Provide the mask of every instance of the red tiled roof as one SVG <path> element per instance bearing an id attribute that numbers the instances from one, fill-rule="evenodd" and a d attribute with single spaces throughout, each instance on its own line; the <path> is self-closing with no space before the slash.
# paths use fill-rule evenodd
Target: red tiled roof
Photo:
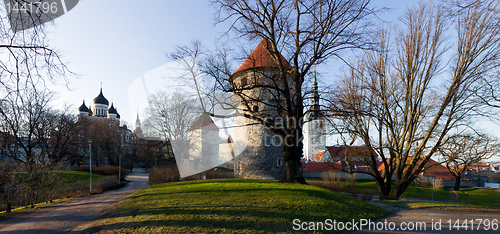
<path id="1" fill-rule="evenodd" d="M 218 127 L 215 124 L 210 117 L 210 116 L 208 113 L 204 112 L 191 127 L 188 131 L 200 129 L 211 130 L 215 130 L 219 131 Z"/>
<path id="2" fill-rule="evenodd" d="M 271 44 L 267 39 L 263 39 L 250 55 L 243 63 L 234 73 L 245 70 L 262 67 L 278 67 L 277 63 L 271 56 L 266 48 L 266 41 L 267 43 L 267 48 L 271 49 Z M 284 57 L 280 54 L 281 61 L 284 66 L 288 69 L 292 69 L 292 67 Z"/>
<path id="3" fill-rule="evenodd" d="M 447 168 L 439 163 L 432 159 L 429 159 L 426 163 L 424 167 L 424 171 L 423 174 L 425 176 L 430 176 L 444 180 L 454 180 L 454 178 L 449 172 Z M 384 170 L 385 166 L 381 161 L 377 169 L 380 171 Z M 410 158 L 407 160 L 409 164 L 409 161 L 412 159 Z"/>
<path id="4" fill-rule="evenodd" d="M 323 156 L 326 151 L 325 149 L 324 151 L 320 151 L 317 156 L 316 156 L 312 159 L 313 160 L 311 161 L 320 162 Z"/>
<path id="5" fill-rule="evenodd" d="M 331 157 L 333 158 L 338 157 L 343 157 L 347 156 L 353 158 L 361 158 L 367 155 L 369 150 L 368 147 L 364 146 L 352 146 L 348 147 L 344 146 L 334 146 L 330 147 L 326 147 L 326 148 L 329 152 Z"/>
<path id="6" fill-rule="evenodd" d="M 328 171 L 337 172 L 342 172 L 342 166 L 340 162 L 307 162 L 309 163 L 302 162 L 302 171 L 305 172 L 324 172 Z"/>

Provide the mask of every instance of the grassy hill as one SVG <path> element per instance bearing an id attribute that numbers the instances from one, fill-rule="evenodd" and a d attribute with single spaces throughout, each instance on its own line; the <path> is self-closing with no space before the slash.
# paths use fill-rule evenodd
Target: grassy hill
<path id="1" fill-rule="evenodd" d="M 271 233 L 288 232 L 293 231 L 293 220 L 298 219 L 302 222 L 323 222 L 327 219 L 339 221 L 352 221 L 352 219 L 372 219 L 386 215 L 388 212 L 365 202 L 315 186 L 292 184 L 284 184 L 268 180 L 231 179 L 227 180 L 215 180 L 180 182 L 161 184 L 138 191 L 114 206 L 112 210 L 95 223 L 92 230 L 101 233 L 190 233 Z"/>

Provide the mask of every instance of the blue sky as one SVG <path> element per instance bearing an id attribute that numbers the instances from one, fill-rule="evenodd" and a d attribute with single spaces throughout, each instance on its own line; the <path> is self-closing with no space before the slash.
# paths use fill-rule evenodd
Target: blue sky
<path id="1" fill-rule="evenodd" d="M 71 79 L 70 90 L 60 86 L 54 88 L 59 94 L 55 105 L 60 106 L 67 104 L 73 105 L 75 112 L 84 97 L 87 104 L 91 103 L 92 99 L 98 95 L 101 82 L 104 96 L 117 108 L 123 120 L 132 128 L 136 115 L 135 110 L 140 107 L 133 101 L 139 98 L 128 90 L 141 89 L 132 85 L 138 78 L 152 70 L 169 62 L 164 53 L 173 51 L 173 46 L 184 44 L 195 38 L 201 39 L 206 46 L 210 47 L 226 28 L 222 25 L 214 26 L 214 17 L 215 9 L 209 5 L 209 1 L 195 0 L 176 1 L 172 0 L 148 0 L 144 1 L 116 0 L 99 1 L 95 0 L 81 0 L 76 7 L 47 26 L 48 37 L 51 45 L 61 52 L 64 60 L 69 63 L 69 68 L 80 75 L 79 79 Z M 395 8 L 392 12 L 382 15 L 383 20 L 394 20 L 403 13 L 407 5 L 416 4 L 417 0 L 405 1 L 387 1 L 379 0 L 373 2 L 374 6 Z M 329 68 L 323 77 L 334 77 L 336 72 Z"/>

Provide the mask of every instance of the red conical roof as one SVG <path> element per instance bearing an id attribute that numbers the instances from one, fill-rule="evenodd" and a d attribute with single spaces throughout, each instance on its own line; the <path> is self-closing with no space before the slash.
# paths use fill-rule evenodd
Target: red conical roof
<path id="1" fill-rule="evenodd" d="M 270 50 L 271 44 L 267 39 L 263 39 L 250 55 L 243 63 L 234 73 L 245 70 L 262 67 L 278 67 L 278 64 L 273 59 L 265 47 L 267 42 L 267 46 Z M 280 53 L 280 57 L 283 65 L 288 69 L 292 69 L 292 67 L 284 57 Z"/>

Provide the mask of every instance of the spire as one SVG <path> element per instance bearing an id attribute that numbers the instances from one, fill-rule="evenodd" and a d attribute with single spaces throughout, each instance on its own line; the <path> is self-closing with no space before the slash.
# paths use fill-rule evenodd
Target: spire
<path id="1" fill-rule="evenodd" d="M 313 88 L 313 92 L 317 92 L 318 90 L 318 83 L 316 77 L 316 66 L 315 66 L 313 83 L 312 90 Z"/>
<path id="2" fill-rule="evenodd" d="M 318 84 L 316 76 L 316 65 L 314 69 L 314 74 L 312 90 L 311 99 L 311 110 L 315 111 L 319 111 L 319 99 L 318 88 Z"/>
<path id="3" fill-rule="evenodd" d="M 137 113 L 135 127 L 134 133 L 138 136 L 137 137 L 141 138 L 143 137 L 143 133 L 141 127 L 141 125 L 139 117 L 138 111 L 137 109 Z"/>
<path id="4" fill-rule="evenodd" d="M 136 122 L 135 124 L 136 128 L 140 128 L 141 123 L 140 122 L 138 110 L 137 109 Z"/>
<path id="5" fill-rule="evenodd" d="M 320 110 L 319 99 L 318 88 L 318 84 L 316 76 L 316 68 L 315 68 L 313 77 L 313 81 L 311 97 L 310 96 L 311 101 L 311 105 L 305 116 L 306 120 L 311 120 L 316 119 L 320 117 Z"/>

